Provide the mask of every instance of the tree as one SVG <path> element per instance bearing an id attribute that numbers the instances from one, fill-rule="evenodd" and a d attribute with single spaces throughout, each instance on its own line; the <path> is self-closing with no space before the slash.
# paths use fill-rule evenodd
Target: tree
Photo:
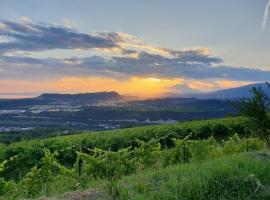
<path id="1" fill-rule="evenodd" d="M 253 125 L 257 132 L 267 143 L 270 147 L 270 120 L 269 113 L 268 113 L 270 109 L 270 99 L 265 93 L 262 89 L 261 87 L 255 88 L 257 87 L 253 87 L 250 91 L 253 95 L 251 98 L 246 98 L 242 99 L 236 107 L 237 110 L 240 115 L 246 116 L 251 119 Z M 270 88 L 270 84 L 266 83 L 269 88 Z"/>

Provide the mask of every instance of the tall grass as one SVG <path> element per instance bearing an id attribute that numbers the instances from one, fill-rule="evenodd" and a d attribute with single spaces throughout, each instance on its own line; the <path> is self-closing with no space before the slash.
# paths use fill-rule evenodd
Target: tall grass
<path id="1" fill-rule="evenodd" d="M 204 162 L 199 162 L 183 165 L 173 166 L 165 169 L 151 170 L 141 174 L 127 177 L 122 180 L 111 189 L 116 194 L 115 199 L 128 200 L 126 199 L 139 200 L 162 200 L 166 199 L 171 200 L 177 200 L 181 199 L 186 200 L 212 200 L 219 199 L 252 200 L 256 199 L 261 200 L 266 199 L 270 199 L 270 195 L 269 191 L 270 187 L 270 155 L 263 153 L 241 153 L 222 157 L 218 159 Z"/>

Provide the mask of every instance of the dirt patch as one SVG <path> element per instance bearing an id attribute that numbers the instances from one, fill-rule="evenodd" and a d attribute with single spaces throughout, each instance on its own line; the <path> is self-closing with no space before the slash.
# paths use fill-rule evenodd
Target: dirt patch
<path id="1" fill-rule="evenodd" d="M 63 197 L 52 198 L 48 198 L 44 197 L 38 199 L 40 200 L 107 200 L 110 198 L 106 198 L 106 197 L 105 193 L 99 190 L 95 189 L 89 189 L 89 190 L 81 192 L 80 191 L 76 192 L 73 192 L 65 194 Z"/>
<path id="2" fill-rule="evenodd" d="M 83 192 L 79 192 L 71 193 L 66 196 L 67 198 L 65 199 L 72 200 L 94 200 L 98 199 L 99 200 L 103 199 L 105 200 L 105 194 L 102 192 L 98 190 L 93 189 L 89 189 L 89 190 Z"/>

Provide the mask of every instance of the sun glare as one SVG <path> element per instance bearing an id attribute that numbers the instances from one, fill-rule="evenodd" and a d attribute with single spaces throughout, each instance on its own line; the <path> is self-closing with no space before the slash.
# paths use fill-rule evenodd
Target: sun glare
<path id="1" fill-rule="evenodd" d="M 162 82 L 162 79 L 154 78 L 146 78 L 146 80 L 148 80 L 152 82 Z"/>

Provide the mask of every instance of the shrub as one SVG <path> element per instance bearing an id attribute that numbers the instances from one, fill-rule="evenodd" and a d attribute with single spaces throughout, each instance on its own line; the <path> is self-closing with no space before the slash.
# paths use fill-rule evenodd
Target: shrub
<path id="1" fill-rule="evenodd" d="M 235 134 L 231 137 L 229 137 L 229 139 L 225 141 L 223 141 L 223 151 L 225 154 L 242 152 L 247 151 L 263 149 L 264 147 L 264 146 L 263 142 L 259 140 L 254 138 L 242 139 L 236 134 Z"/>
<path id="2" fill-rule="evenodd" d="M 157 140 L 152 140 L 149 142 L 138 141 L 139 143 L 139 147 L 134 149 L 133 156 L 134 154 L 134 158 L 139 165 L 140 165 L 142 169 L 145 169 L 151 166 L 154 166 L 157 162 L 157 160 L 159 160 L 161 152 L 161 147 L 160 143 L 157 142 Z"/>
<path id="3" fill-rule="evenodd" d="M 270 97 L 265 93 L 261 87 L 255 88 L 257 87 L 253 87 L 250 91 L 251 92 L 253 96 L 251 98 L 243 99 L 235 105 L 239 115 L 247 116 L 251 121 L 255 130 L 256 130 L 258 135 L 265 140 L 268 144 L 270 147 L 270 118 L 268 113 L 270 110 Z M 269 87 L 270 89 L 270 84 L 266 83 Z"/>
<path id="4" fill-rule="evenodd" d="M 228 136 L 229 134 L 229 129 L 225 126 L 221 124 L 216 124 L 218 125 L 215 125 L 213 129 L 213 133 L 215 137 L 219 137 L 223 138 Z"/>
<path id="5" fill-rule="evenodd" d="M 119 178 L 124 175 L 127 175 L 135 172 L 135 163 L 134 159 L 131 158 L 130 153 L 128 147 L 127 149 L 123 149 L 117 152 L 107 151 L 106 151 L 99 149 L 94 149 L 92 153 L 93 153 L 93 155 L 89 155 L 84 153 L 77 152 L 78 155 L 77 160 L 75 166 L 77 170 L 76 169 L 77 172 L 82 171 L 79 175 L 86 176 L 90 176 L 94 178 L 106 178 L 110 179 Z"/>
<path id="6" fill-rule="evenodd" d="M 203 126 L 199 129 L 197 137 L 199 139 L 209 139 L 207 138 L 211 137 L 212 133 L 212 129 L 208 126 L 206 125 L 204 126 Z"/>
<path id="7" fill-rule="evenodd" d="M 17 185 L 15 182 L 11 181 L 5 181 L 4 178 L 0 178 L 0 199 L 2 199 L 1 196 L 5 196 L 11 199 L 16 199 L 19 195 Z"/>

